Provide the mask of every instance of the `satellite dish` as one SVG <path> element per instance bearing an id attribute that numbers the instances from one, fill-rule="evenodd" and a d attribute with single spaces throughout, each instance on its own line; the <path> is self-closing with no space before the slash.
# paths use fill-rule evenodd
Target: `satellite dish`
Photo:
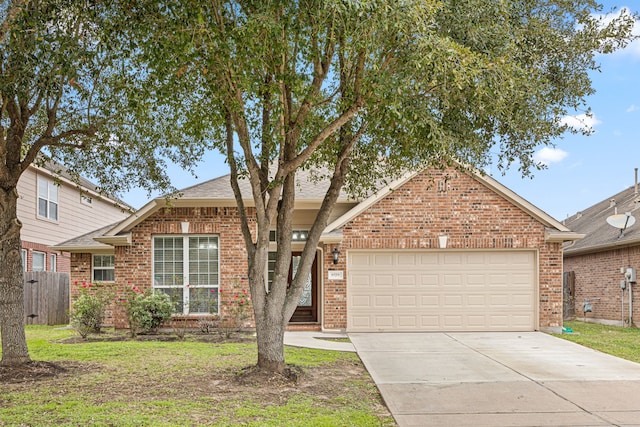
<path id="1" fill-rule="evenodd" d="M 620 229 L 620 235 L 622 235 L 623 231 L 628 228 L 635 224 L 636 221 L 629 211 L 628 213 L 622 214 L 616 214 L 609 216 L 606 220 L 608 224 L 616 228 Z"/>

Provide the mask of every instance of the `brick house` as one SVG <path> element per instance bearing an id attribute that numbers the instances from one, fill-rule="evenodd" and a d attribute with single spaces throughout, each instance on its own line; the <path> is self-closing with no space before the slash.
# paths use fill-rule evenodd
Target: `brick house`
<path id="1" fill-rule="evenodd" d="M 444 171 L 422 171 L 409 174 L 362 200 L 353 200 L 342 194 L 317 249 L 316 262 L 291 323 L 314 329 L 360 331 L 504 331 L 562 330 L 562 244 L 581 237 L 490 177 L 451 169 Z M 124 298 L 131 286 L 168 293 L 177 301 L 180 315 L 196 318 L 214 313 L 226 316 L 224 300 L 246 287 L 247 263 L 238 214 L 228 175 L 182 190 L 182 195 L 167 206 L 164 198 L 155 199 L 113 228 L 100 230 L 61 244 L 57 247 L 71 252 L 71 281 L 98 280 L 103 269 L 95 264 L 105 255 L 113 256 L 113 276 L 118 298 Z M 309 179 L 310 172 L 300 172 L 292 238 L 294 269 L 308 231 L 327 186 Z M 115 306 L 112 321 L 118 327 L 127 327 L 122 307 Z M 241 191 L 250 194 L 245 181 Z M 271 262 L 264 268 L 271 274 Z"/>
<path id="2" fill-rule="evenodd" d="M 567 293 L 573 297 L 572 306 L 575 316 L 593 322 L 617 325 L 628 325 L 630 315 L 635 326 L 640 325 L 640 294 L 636 293 L 636 283 L 626 284 L 623 290 L 620 281 L 626 281 L 624 272 L 629 268 L 640 269 L 640 223 L 632 224 L 633 218 L 639 221 L 640 193 L 638 188 L 636 171 L 636 184 L 562 221 L 569 227 L 579 233 L 583 233 L 585 238 L 564 249 L 564 271 Z M 608 223 L 609 218 L 622 220 L 621 226 L 628 225 L 625 229 L 614 227 Z M 584 303 L 589 303 L 592 312 L 584 312 Z M 629 300 L 630 293 L 632 302 L 630 310 Z"/>

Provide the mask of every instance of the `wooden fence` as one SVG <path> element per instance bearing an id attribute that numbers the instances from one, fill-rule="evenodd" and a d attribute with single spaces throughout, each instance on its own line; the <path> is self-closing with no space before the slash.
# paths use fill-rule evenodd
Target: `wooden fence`
<path id="1" fill-rule="evenodd" d="M 576 280 L 574 271 L 563 272 L 563 318 L 566 320 L 570 320 L 575 318 L 575 288 Z"/>
<path id="2" fill-rule="evenodd" d="M 61 325 L 69 323 L 69 277 L 68 273 L 44 272 L 25 272 L 24 295 L 24 304 L 26 320 L 26 324 L 51 325 Z"/>

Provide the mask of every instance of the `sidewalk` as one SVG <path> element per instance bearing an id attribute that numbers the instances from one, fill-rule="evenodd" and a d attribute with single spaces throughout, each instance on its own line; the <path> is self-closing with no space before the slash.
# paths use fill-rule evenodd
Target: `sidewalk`
<path id="1" fill-rule="evenodd" d="M 316 331 L 286 331 L 284 337 L 284 344 L 291 346 L 330 350 L 349 352 L 356 352 L 355 348 L 351 342 L 344 342 L 341 340 L 349 340 L 347 334 L 337 333 L 327 333 Z"/>

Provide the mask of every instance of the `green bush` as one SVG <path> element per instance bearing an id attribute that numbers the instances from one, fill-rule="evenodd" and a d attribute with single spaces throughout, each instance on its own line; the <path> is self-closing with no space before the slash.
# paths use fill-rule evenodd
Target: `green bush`
<path id="1" fill-rule="evenodd" d="M 160 325 L 171 317 L 173 310 L 173 305 L 168 295 L 159 292 L 154 294 L 149 292 L 143 293 L 134 286 L 131 294 L 125 305 L 132 337 L 134 337 L 138 334 L 142 334 L 156 331 Z"/>
<path id="2" fill-rule="evenodd" d="M 74 301 L 70 319 L 71 327 L 85 339 L 91 333 L 100 333 L 105 313 L 105 310 L 112 298 L 112 293 L 104 285 L 82 282 L 79 286 L 80 296 Z"/>

